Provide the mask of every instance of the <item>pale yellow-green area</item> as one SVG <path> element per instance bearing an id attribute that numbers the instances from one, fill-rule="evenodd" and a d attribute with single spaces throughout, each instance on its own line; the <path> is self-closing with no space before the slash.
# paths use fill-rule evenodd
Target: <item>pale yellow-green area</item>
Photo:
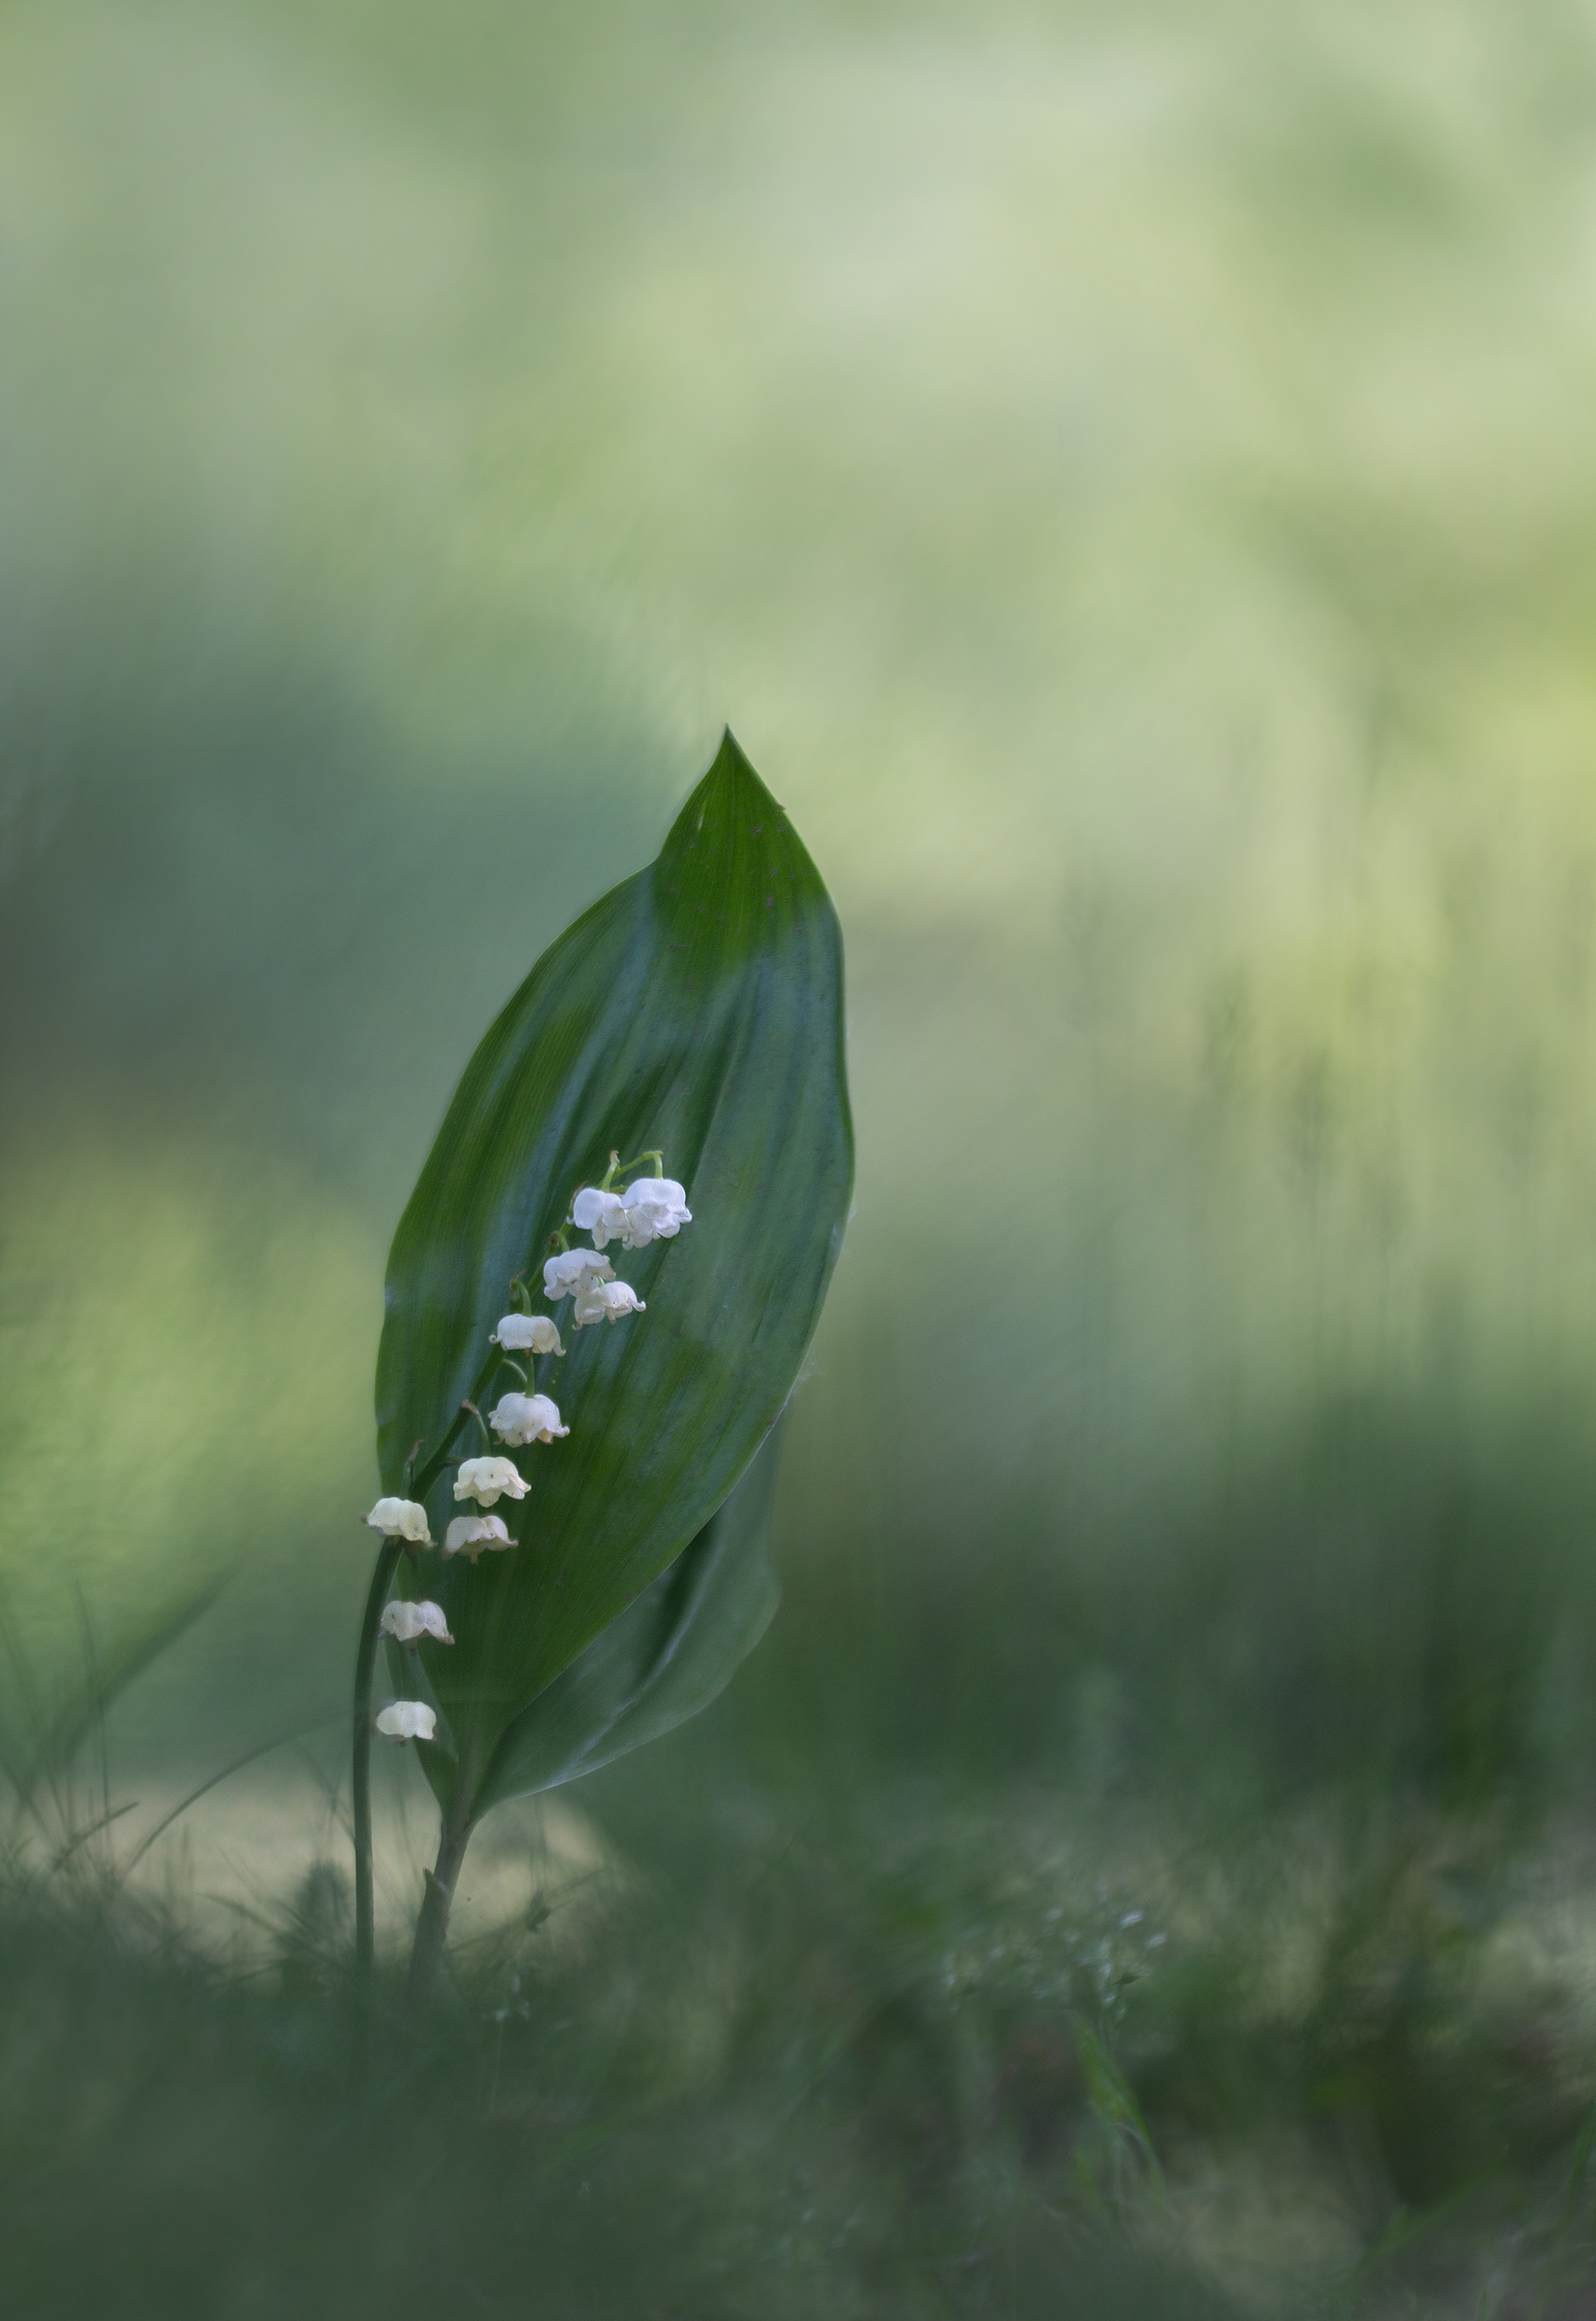
<path id="1" fill-rule="evenodd" d="M 642 860 L 728 717 L 802 830 L 837 893 L 852 957 L 860 1210 L 819 1351 L 812 1407 L 891 1441 L 878 1365 L 849 1352 L 873 1316 L 893 1316 L 905 1407 L 944 1387 L 955 1331 L 972 1426 L 1000 1467 L 1088 1398 L 1113 1478 L 1200 1464 L 1339 1382 L 1410 1382 L 1450 1368 L 1485 1395 L 1552 1376 L 1584 1393 L 1595 1371 L 1596 155 L 1590 37 L 1578 8 L 1494 0 L 1284 10 L 1265 0 L 1204 6 L 18 6 L 0 23 L 8 555 L 22 671 L 59 671 L 8 776 L 23 837 L 71 778 L 68 738 L 85 686 L 114 732 L 128 704 L 227 695 L 264 658 L 284 692 L 331 678 L 370 770 L 372 828 L 551 734 L 567 771 L 540 772 L 524 822 L 558 821 L 582 791 L 592 722 L 651 737 L 631 778 Z M 20 1480 L 0 1516 L 17 1586 L 42 1590 L 28 1545 L 70 1442 L 89 1487 L 70 1490 L 94 1566 L 134 1585 L 150 1539 L 176 1571 L 223 1552 L 229 1460 L 285 1510 L 362 1427 L 380 1254 L 397 1201 L 342 1215 L 289 1153 L 265 1169 L 256 1242 L 232 1144 L 188 1121 L 123 1151 L 64 1146 L 10 1189 L 16 1262 L 43 1284 L 9 1426 Z M 127 1356 L 93 1427 L 71 1414 L 103 1376 L 82 1327 L 84 1219 L 117 1219 Z M 270 1316 L 245 1342 L 225 1323 L 245 1271 Z M 379 852 L 350 854 L 352 886 L 382 881 Z"/>
<path id="2" fill-rule="evenodd" d="M 277 1163 L 194 1141 L 181 1149 L 137 1131 L 116 1150 L 58 1135 L 47 1157 L 12 1167 L 0 1198 L 7 1225 L 0 1244 L 0 1329 L 7 1386 L 0 1446 L 0 1579 L 6 1622 L 43 1663 L 73 1651 L 80 1599 L 102 1650 L 157 1625 L 206 1587 L 223 1581 L 245 1625 L 264 1610 L 273 1641 L 289 1651 L 318 1627 L 342 1568 L 353 1578 L 368 1562 L 358 1524 L 370 1476 L 369 1379 L 380 1311 L 380 1251 L 360 1225 Z"/>

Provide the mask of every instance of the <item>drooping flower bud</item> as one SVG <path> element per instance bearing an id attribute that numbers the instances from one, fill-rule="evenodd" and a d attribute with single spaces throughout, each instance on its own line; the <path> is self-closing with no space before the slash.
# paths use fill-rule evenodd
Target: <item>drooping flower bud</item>
<path id="1" fill-rule="evenodd" d="M 391 1702 L 378 1715 L 375 1720 L 376 1731 L 385 1737 L 401 1744 L 410 1739 L 432 1742 L 435 1734 L 435 1711 L 428 1704 L 406 1700 Z"/>
<path id="2" fill-rule="evenodd" d="M 639 1300 L 629 1284 L 616 1280 L 593 1285 L 577 1292 L 573 1316 L 573 1328 L 578 1329 L 590 1324 L 603 1321 L 614 1323 L 629 1313 L 646 1311 L 645 1302 Z"/>
<path id="3" fill-rule="evenodd" d="M 429 1601 L 414 1601 L 394 1598 L 383 1609 L 379 1632 L 398 1641 L 414 1644 L 424 1634 L 444 1644 L 452 1644 L 454 1640 L 448 1628 L 445 1614 L 440 1606 Z"/>
<path id="4" fill-rule="evenodd" d="M 650 1177 L 634 1180 L 621 1197 L 626 1211 L 630 1246 L 642 1248 L 656 1238 L 673 1238 L 683 1225 L 693 1220 L 685 1202 L 684 1187 L 675 1180 Z"/>
<path id="5" fill-rule="evenodd" d="M 561 1424 L 558 1407 L 549 1397 L 538 1393 L 531 1396 L 511 1392 L 503 1396 L 489 1416 L 488 1424 L 507 1444 L 523 1445 L 537 1441 L 551 1442 L 570 1433 L 568 1428 Z"/>
<path id="6" fill-rule="evenodd" d="M 464 1553 L 474 1567 L 480 1554 L 485 1551 L 501 1551 L 513 1546 L 503 1522 L 499 1516 L 459 1516 L 449 1522 L 441 1553 L 447 1558 Z"/>
<path id="7" fill-rule="evenodd" d="M 502 1493 L 515 1499 L 525 1497 L 529 1487 L 511 1459 L 504 1457 L 475 1457 L 461 1463 L 454 1486 L 454 1496 L 457 1500 L 473 1497 L 486 1506 L 493 1506 Z"/>
<path id="8" fill-rule="evenodd" d="M 513 1314 L 501 1317 L 489 1340 L 509 1352 L 530 1352 L 538 1355 L 564 1354 L 556 1325 L 547 1316 Z"/>
<path id="9" fill-rule="evenodd" d="M 365 1520 L 368 1525 L 391 1537 L 396 1537 L 419 1546 L 432 1546 L 426 1510 L 419 1503 L 396 1497 L 381 1497 Z"/>
<path id="10" fill-rule="evenodd" d="M 553 1303 L 577 1290 L 586 1277 L 597 1282 L 614 1279 L 613 1267 L 607 1258 L 593 1250 L 580 1249 L 558 1251 L 544 1263 L 545 1296 Z"/>
<path id="11" fill-rule="evenodd" d="M 577 1229 L 590 1232 L 595 1249 L 603 1251 L 609 1239 L 615 1238 L 624 1247 L 630 1246 L 629 1225 L 625 1202 L 617 1194 L 590 1186 L 577 1191 L 572 1205 L 572 1222 Z"/>

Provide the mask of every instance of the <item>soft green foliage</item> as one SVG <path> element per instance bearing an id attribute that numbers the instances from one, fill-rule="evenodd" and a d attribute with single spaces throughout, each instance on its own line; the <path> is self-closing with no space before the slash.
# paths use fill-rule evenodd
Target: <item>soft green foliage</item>
<path id="1" fill-rule="evenodd" d="M 839 1247 L 852 1186 L 852 1152 L 844 1068 L 840 936 L 825 888 L 784 814 L 729 734 L 652 865 L 597 903 L 545 953 L 472 1057 L 395 1238 L 376 1383 L 383 1488 L 403 1496 L 417 1445 L 423 1469 L 452 1441 L 461 1458 L 461 1406 L 496 1370 L 487 1342 L 517 1277 L 529 1276 L 541 1299 L 541 1265 L 577 1186 L 601 1180 L 608 1156 L 657 1148 L 688 1190 L 700 1222 L 629 1264 L 628 1277 L 650 1309 L 647 1316 L 568 1335 L 559 1384 L 570 1438 L 520 1456 L 530 1492 L 513 1510 L 521 1548 L 472 1567 L 460 1559 L 409 1584 L 442 1602 L 457 1642 L 429 1668 L 453 1767 L 427 1751 L 428 1773 L 465 1822 L 518 1779 L 495 1755 L 532 1701 L 693 1540 L 736 1482 L 782 1409 L 810 1342 Z M 455 1510 L 448 1467 L 428 1498 L 436 1538 Z M 545 1356 L 537 1376 L 545 1386 L 559 1357 Z"/>
<path id="2" fill-rule="evenodd" d="M 399 2160 L 366 2171 L 344 2132 L 336 1830 L 314 1896 L 274 1852 L 255 1858 L 253 1910 L 286 1920 L 282 1975 L 167 1965 L 138 1915 L 111 1940 L 6 1913 L 7 2275 L 41 2307 L 271 2315 L 320 2295 L 570 2307 L 645 2315 L 1069 2312 L 1029 2235 L 1038 2203 L 1076 2219 L 1121 2162 L 1135 2221 L 1269 2321 L 1302 2305 L 1519 2321 L 1563 2226 L 1546 2321 L 1579 2311 L 1591 2214 L 1577 2120 L 1596 2089 L 1590 1803 L 1596 1751 L 1596 305 L 1590 292 L 1593 29 L 1586 0 L 18 0 L 0 23 L 6 680 L 0 701 L 1 1577 L 43 1675 L 76 1660 L 80 1583 L 109 1668 L 150 1610 L 224 1573 L 222 1599 L 118 1705 L 110 1799 L 154 1816 L 253 1746 L 345 1707 L 370 1537 L 369 1391 L 383 1251 L 470 1047 L 541 946 L 649 855 L 729 716 L 816 854 L 847 927 L 860 1206 L 788 1425 L 772 1546 L 784 1612 L 710 1714 L 566 1790 L 615 1870 L 615 1908 L 555 1912 L 514 2015 L 424 2087 L 392 2038 Z M 1148 2131 L 1166 2194 L 1087 2106 L 1046 1921 L 1099 1938 L 1096 1879 L 1170 1934 L 1106 2046 Z M 227 1783 L 188 1817 L 196 1894 L 214 1888 L 244 1809 Z M 396 1837 L 379 1864 L 379 1936 L 409 1929 L 421 1868 Z M 415 1749 L 377 1767 L 431 1837 Z M 462 1937 L 467 2012 L 513 2003 Z"/>

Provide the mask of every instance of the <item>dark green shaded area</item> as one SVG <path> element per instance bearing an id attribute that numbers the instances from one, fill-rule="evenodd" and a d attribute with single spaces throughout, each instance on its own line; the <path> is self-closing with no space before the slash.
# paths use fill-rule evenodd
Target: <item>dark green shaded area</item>
<path id="1" fill-rule="evenodd" d="M 832 2105 L 773 2146 L 751 2054 L 731 2086 L 683 2103 L 650 2085 L 642 2053 L 618 2070 L 593 2040 L 607 1967 L 602 1959 L 523 2000 L 485 1981 L 473 1997 L 505 1996 L 509 2006 L 466 2025 L 448 2055 L 391 2029 L 374 2114 L 353 2112 L 341 2072 L 319 1947 L 334 1930 L 327 1886 L 311 1883 L 283 1914 L 284 1995 L 215 1989 L 177 1962 L 119 1953 L 59 1924 L 8 1921 L 0 1947 L 6 1994 L 0 2004 L 8 2310 L 27 2317 L 81 2310 L 251 2316 L 294 2304 L 308 2314 L 424 2315 L 441 2307 L 508 2315 L 700 2316 L 982 2313 L 1123 2315 L 1126 2321 L 1225 2321 L 1236 2309 L 1163 2254 L 1084 2222 L 1068 2225 L 1014 2191 L 953 2207 L 930 2196 L 948 2161 L 886 2095 L 864 2155 L 838 2149 L 848 2132 Z M 96 2185 L 93 2228 L 85 2231 L 73 2185 L 79 2170 Z M 861 2158 L 876 2204 L 867 2220 L 855 2201 Z"/>
<path id="2" fill-rule="evenodd" d="M 480 1798 L 481 1808 L 569 1783 L 661 1736 L 710 1705 L 773 1618 L 780 1592 L 766 1553 L 782 1433 L 779 1420 L 733 1490 L 682 1553 L 563 1671 L 510 1726 L 498 1748 Z"/>
<path id="3" fill-rule="evenodd" d="M 1203 1834 L 1204 1901 L 1194 1907 L 1190 1842 L 1141 1822 L 1132 1860 L 1080 1793 L 883 1785 L 798 1821 L 750 1786 L 735 1821 L 690 1803 L 714 1762 L 701 1723 L 637 1765 L 620 1822 L 645 1812 L 624 1873 L 543 1902 L 457 1958 L 448 2007 L 422 2025 L 382 1986 L 370 2109 L 349 2094 L 348 1876 L 331 1860 L 259 1909 L 254 1971 L 218 1969 L 149 1899 L 119 1892 L 93 1839 L 46 1884 L 9 1878 L 0 1918 L 0 2163 L 10 2309 L 32 2317 L 89 2309 L 253 2316 L 292 2300 L 309 2313 L 422 2314 L 449 2302 L 485 2312 L 668 2315 L 1053 2315 L 1224 2321 L 1249 2314 L 1450 2315 L 1499 2282 L 1517 2299 L 1576 2298 L 1595 2252 L 1588 2176 L 1591 2085 L 1569 2044 L 1579 1997 L 1543 1966 L 1509 1983 L 1489 1966 L 1503 1912 L 1527 1900 L 1479 1832 L 1419 1809 L 1278 1817 L 1229 1842 Z M 1310 1954 L 1282 1984 L 1277 1951 L 1307 1937 Z M 1252 2232 L 1231 2189 L 1252 2184 Z"/>

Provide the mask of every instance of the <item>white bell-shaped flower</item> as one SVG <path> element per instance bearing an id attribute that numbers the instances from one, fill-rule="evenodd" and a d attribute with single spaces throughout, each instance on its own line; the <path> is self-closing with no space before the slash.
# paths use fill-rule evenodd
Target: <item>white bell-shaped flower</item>
<path id="1" fill-rule="evenodd" d="M 613 1266 L 602 1253 L 589 1248 L 558 1251 L 546 1261 L 544 1266 L 545 1296 L 553 1303 L 576 1291 L 584 1280 L 603 1281 L 614 1278 Z"/>
<path id="2" fill-rule="evenodd" d="M 414 1644 L 422 1636 L 428 1636 L 444 1644 L 452 1644 L 454 1640 L 448 1628 L 445 1614 L 439 1605 L 429 1601 L 413 1601 L 396 1598 L 389 1601 L 383 1613 L 379 1632 L 402 1642 Z"/>
<path id="3" fill-rule="evenodd" d="M 598 1283 L 577 1293 L 573 1316 L 573 1328 L 578 1329 L 592 1323 L 606 1321 L 613 1324 L 627 1315 L 646 1310 L 645 1302 L 640 1300 L 629 1284 L 617 1280 L 605 1283 Z"/>
<path id="4" fill-rule="evenodd" d="M 627 1217 L 630 1247 L 643 1248 L 655 1238 L 673 1238 L 682 1225 L 693 1221 L 681 1183 L 665 1177 L 635 1179 L 621 1196 Z"/>
<path id="5" fill-rule="evenodd" d="M 624 1247 L 630 1246 L 630 1234 L 626 1204 L 619 1195 L 588 1186 L 577 1193 L 572 1205 L 572 1221 L 577 1229 L 590 1232 L 595 1249 L 603 1251 L 609 1239 L 615 1238 Z"/>
<path id="6" fill-rule="evenodd" d="M 537 1441 L 547 1443 L 569 1433 L 569 1429 L 561 1424 L 558 1407 L 546 1394 L 506 1394 L 489 1414 L 488 1424 L 504 1441 L 512 1445 L 523 1445 Z"/>
<path id="7" fill-rule="evenodd" d="M 509 1352 L 530 1352 L 538 1355 L 564 1353 L 556 1325 L 549 1316 L 512 1314 L 501 1317 L 489 1340 Z"/>
<path id="8" fill-rule="evenodd" d="M 464 1553 L 474 1567 L 480 1554 L 486 1551 L 502 1551 L 513 1546 L 503 1521 L 496 1515 L 459 1516 L 449 1522 L 441 1553 L 447 1558 Z"/>
<path id="9" fill-rule="evenodd" d="M 364 1522 L 388 1537 L 397 1537 L 414 1545 L 432 1546 L 426 1510 L 419 1503 L 396 1497 L 381 1497 Z"/>
<path id="10" fill-rule="evenodd" d="M 483 1456 L 461 1461 L 454 1485 L 454 1496 L 457 1500 L 471 1498 L 487 1506 L 494 1505 L 501 1494 L 516 1499 L 525 1497 L 529 1487 L 511 1459 L 501 1457 Z"/>
<path id="11" fill-rule="evenodd" d="M 428 1704 L 408 1700 L 391 1702 L 378 1714 L 375 1722 L 377 1731 L 392 1741 L 402 1744 L 411 1739 L 432 1741 L 435 1734 L 435 1711 Z"/>

